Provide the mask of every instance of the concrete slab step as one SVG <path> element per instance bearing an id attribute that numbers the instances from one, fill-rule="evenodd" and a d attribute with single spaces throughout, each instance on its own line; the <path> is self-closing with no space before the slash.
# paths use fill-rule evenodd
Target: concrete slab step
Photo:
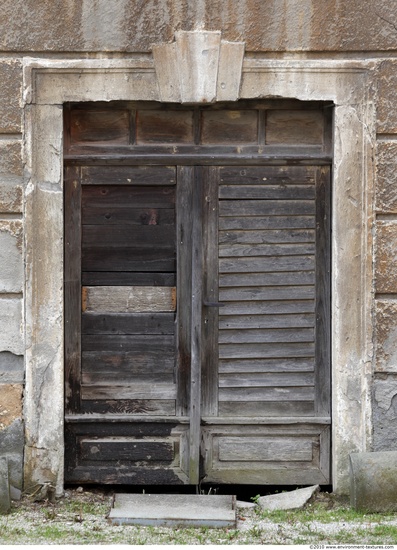
<path id="1" fill-rule="evenodd" d="M 109 515 L 109 520 L 112 524 L 121 525 L 145 525 L 168 526 L 201 527 L 236 527 L 236 497 L 231 495 L 186 495 L 164 494 L 124 494 L 120 493 L 115 495 L 114 503 Z"/>

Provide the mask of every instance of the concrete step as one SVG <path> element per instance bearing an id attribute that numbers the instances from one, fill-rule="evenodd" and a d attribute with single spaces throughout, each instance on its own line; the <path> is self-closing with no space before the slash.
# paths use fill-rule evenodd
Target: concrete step
<path id="1" fill-rule="evenodd" d="M 236 527 L 236 497 L 229 495 L 186 495 L 164 494 L 119 494 L 115 495 L 113 506 L 109 515 L 109 520 L 112 524 L 121 525 L 145 525 L 168 526 L 201 527 Z"/>

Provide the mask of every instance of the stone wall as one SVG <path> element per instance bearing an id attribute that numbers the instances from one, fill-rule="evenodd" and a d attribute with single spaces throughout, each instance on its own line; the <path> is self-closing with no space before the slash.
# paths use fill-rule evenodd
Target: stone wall
<path id="1" fill-rule="evenodd" d="M 23 161 L 21 154 L 23 137 L 21 123 L 22 63 L 24 56 L 58 59 L 109 57 L 129 57 L 133 53 L 149 54 L 153 43 L 172 41 L 176 30 L 190 30 L 201 26 L 209 30 L 221 30 L 224 40 L 245 41 L 247 56 L 251 58 L 262 55 L 268 58 L 290 57 L 296 59 L 372 59 L 375 63 L 375 87 L 377 91 L 376 193 L 375 201 L 376 219 L 373 230 L 376 246 L 374 261 L 374 286 L 375 306 L 372 318 L 367 320 L 375 327 L 372 391 L 372 450 L 397 450 L 397 136 L 397 14 L 394 0 L 367 2 L 364 10 L 362 0 L 348 0 L 344 2 L 333 0 L 242 0 L 238 2 L 219 0 L 67 0 L 56 2 L 49 0 L 3 0 L 0 24 L 0 455 L 8 458 L 11 484 L 17 488 L 22 488 L 23 444 L 24 440 L 22 402 L 24 380 L 23 241 Z"/>

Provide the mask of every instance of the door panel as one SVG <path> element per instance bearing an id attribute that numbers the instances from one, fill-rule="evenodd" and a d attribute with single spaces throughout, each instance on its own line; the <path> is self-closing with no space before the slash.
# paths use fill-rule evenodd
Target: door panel
<path id="1" fill-rule="evenodd" d="M 67 168 L 65 184 L 65 237 L 66 481 L 73 482 L 173 484 L 207 482 L 226 483 L 297 484 L 330 482 L 330 178 L 329 167 L 309 166 L 84 166 Z"/>

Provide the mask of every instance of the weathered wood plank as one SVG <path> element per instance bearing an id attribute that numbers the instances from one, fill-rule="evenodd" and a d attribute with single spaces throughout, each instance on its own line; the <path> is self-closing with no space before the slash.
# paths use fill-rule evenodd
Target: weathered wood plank
<path id="1" fill-rule="evenodd" d="M 106 372 L 88 372 L 83 369 L 81 380 L 83 385 L 104 385 L 108 384 L 113 385 L 116 379 L 119 384 L 131 385 L 154 384 L 174 384 L 174 372 L 155 374 L 151 372 L 139 375 L 129 372 L 125 372 L 121 373 L 120 371 Z"/>
<path id="2" fill-rule="evenodd" d="M 239 358 L 243 359 L 256 358 L 272 358 L 279 357 L 283 358 L 294 357 L 310 357 L 314 355 L 314 344 L 309 342 L 307 343 L 282 343 L 278 344 L 274 343 L 262 344 L 251 344 L 247 345 L 239 344 L 219 344 L 219 357 L 222 359 L 228 359 Z"/>
<path id="3" fill-rule="evenodd" d="M 80 109 L 72 109 L 70 113 L 71 114 L 70 127 L 71 145 L 87 143 L 94 143 L 97 145 L 128 145 L 129 141 L 129 112 L 125 109 L 105 109 L 86 110 Z"/>
<path id="4" fill-rule="evenodd" d="M 314 415 L 314 402 L 308 401 L 276 401 L 272 402 L 260 401 L 253 401 L 227 401 L 219 403 L 219 415 L 223 417 L 232 418 L 238 416 L 252 417 L 257 416 L 280 417 L 280 418 L 294 415 L 299 416 L 310 416 Z"/>
<path id="5" fill-rule="evenodd" d="M 231 216 L 278 216 L 289 215 L 293 216 L 302 215 L 313 215 L 315 212 L 315 200 L 250 200 L 222 200 L 219 207 L 220 211 L 220 216 L 224 217 Z"/>
<path id="6" fill-rule="evenodd" d="M 287 387 L 292 386 L 296 387 L 301 386 L 314 386 L 314 373 L 293 373 L 289 372 L 281 373 L 252 373 L 242 372 L 244 373 L 225 374 L 221 374 L 219 378 L 219 386 L 223 388 L 228 388 L 237 387 L 241 388 L 250 387 Z"/>
<path id="7" fill-rule="evenodd" d="M 315 184 L 315 169 L 310 166 L 249 166 L 245 165 L 243 166 L 225 166 L 220 167 L 220 180 L 222 184 L 240 184 L 242 180 L 248 184 L 274 185 L 281 184 L 295 184 L 299 183 L 310 184 Z"/>
<path id="8" fill-rule="evenodd" d="M 88 207 L 100 207 L 105 204 L 107 208 L 117 207 L 152 208 L 169 208 L 175 204 L 175 186 L 148 186 L 96 185 L 91 186 L 84 186 L 82 194 L 82 208 Z"/>
<path id="9" fill-rule="evenodd" d="M 243 257 L 280 256 L 313 255 L 315 252 L 315 243 L 292 243 L 290 244 L 256 244 L 252 245 L 248 244 L 221 244 L 219 247 L 219 257 Z"/>
<path id="10" fill-rule="evenodd" d="M 296 328 L 315 327 L 315 314 L 297 314 L 273 315 L 246 315 L 224 316 L 220 315 L 219 320 L 219 329 L 261 329 L 290 328 Z"/>
<path id="11" fill-rule="evenodd" d="M 315 287 L 311 285 L 303 286 L 258 287 L 250 287 L 246 288 L 242 287 L 232 288 L 221 288 L 219 294 L 219 298 L 221 302 L 234 301 L 251 301 L 274 300 L 296 300 L 315 299 Z"/>
<path id="12" fill-rule="evenodd" d="M 82 298 L 83 301 L 82 306 L 82 312 L 104 313 L 163 312 L 172 312 L 176 310 L 176 291 L 175 287 L 129 287 L 105 286 L 103 287 L 83 287 Z"/>
<path id="13" fill-rule="evenodd" d="M 220 273 L 244 273 L 267 272 L 290 271 L 311 271 L 315 269 L 315 258 L 312 256 L 275 256 L 271 257 L 251 257 L 247 258 L 243 257 L 237 258 L 221 258 L 219 261 L 219 269 Z"/>
<path id="14" fill-rule="evenodd" d="M 176 239 L 177 247 L 177 303 L 182 306 L 177 308 L 176 329 L 177 342 L 176 343 L 177 365 L 176 375 L 178 388 L 177 405 L 177 415 L 188 415 L 190 406 L 190 383 L 191 361 L 191 324 L 192 268 L 192 211 L 193 191 L 194 171 L 193 167 L 180 166 L 177 170 L 177 204 L 176 208 L 177 224 L 177 235 Z"/>
<path id="15" fill-rule="evenodd" d="M 175 225 L 144 225 L 136 226 L 123 224 L 121 225 L 84 225 L 82 229 L 82 241 L 83 247 L 99 246 L 104 247 L 115 247 L 128 246 L 130 249 L 136 246 L 138 250 L 143 246 L 155 249 L 162 249 L 167 248 L 171 250 L 175 249 Z"/>
<path id="16" fill-rule="evenodd" d="M 203 144 L 232 144 L 257 143 L 258 112 L 252 109 L 248 110 L 202 110 L 202 130 L 201 139 Z"/>
<path id="17" fill-rule="evenodd" d="M 315 199 L 315 189 L 313 185 L 256 185 L 244 184 L 244 178 L 241 178 L 241 184 L 229 185 L 221 185 L 219 188 L 219 199 L 238 199 L 242 200 L 249 199 L 275 199 L 286 200 L 291 199 L 296 200 Z"/>
<path id="18" fill-rule="evenodd" d="M 151 441 L 146 439 L 141 441 L 134 438 L 126 438 L 103 438 L 97 439 L 84 438 L 80 441 L 81 455 L 82 460 L 99 461 L 109 461 L 120 460 L 152 462 L 165 461 L 172 461 L 175 456 L 175 441 Z"/>
<path id="19" fill-rule="evenodd" d="M 114 225 L 135 226 L 141 226 L 154 225 L 164 227 L 168 225 L 175 225 L 175 208 L 169 208 L 140 207 L 136 208 L 132 205 L 126 204 L 122 205 L 110 206 L 105 202 L 97 206 L 85 205 L 82 215 L 82 221 L 84 225 L 98 225 L 102 224 L 108 226 Z"/>
<path id="20" fill-rule="evenodd" d="M 82 352 L 82 372 L 96 373 L 99 377 L 104 374 L 109 373 L 116 377 L 118 374 L 122 376 L 126 373 L 138 376 L 153 373 L 154 375 L 158 373 L 174 373 L 175 364 L 174 348 L 169 344 L 166 349 L 162 342 L 161 346 L 153 346 L 143 354 L 138 351 L 120 351 L 116 349 L 112 351 L 105 351 L 101 349 Z M 94 342 L 89 345 L 94 348 L 101 343 L 98 338 L 98 343 Z M 125 341 L 120 344 L 125 347 Z"/>
<path id="21" fill-rule="evenodd" d="M 99 352 L 109 351 L 124 352 L 133 351 L 137 353 L 147 353 L 153 350 L 162 351 L 165 353 L 173 351 L 174 347 L 174 336 L 170 335 L 102 335 L 83 335 L 82 340 L 82 351 L 101 351 Z"/>
<path id="22" fill-rule="evenodd" d="M 257 461 L 264 462 L 287 462 L 306 461 L 311 462 L 313 457 L 312 446 L 312 441 L 303 438 L 298 436 L 289 436 L 288 438 L 276 437 L 229 437 L 219 437 L 219 460 L 223 461 L 234 462 L 238 461 L 251 462 Z"/>
<path id="23" fill-rule="evenodd" d="M 82 412 L 100 414 L 123 415 L 121 414 L 132 415 L 140 415 L 155 416 L 160 415 L 175 416 L 176 412 L 175 404 L 175 400 L 157 400 L 153 399 L 143 400 L 131 400 L 115 399 L 113 400 L 83 400 L 81 408 Z"/>
<path id="24" fill-rule="evenodd" d="M 219 374 L 225 374 L 229 373 L 233 374 L 237 373 L 241 374 L 270 373 L 279 373 L 310 372 L 314 372 L 315 364 L 314 356 L 310 357 L 302 357 L 265 359 L 252 360 L 247 359 L 221 360 L 219 362 Z"/>
<path id="25" fill-rule="evenodd" d="M 148 272 L 144 273 L 134 272 L 89 272 L 82 271 L 82 285 L 85 286 L 158 286 L 164 286 L 171 287 L 176 286 L 176 273 L 166 273 Z"/>
<path id="26" fill-rule="evenodd" d="M 303 145 L 322 144 L 324 139 L 324 116 L 321 110 L 275 110 L 267 110 L 266 123 L 266 144 L 290 144 Z"/>
<path id="27" fill-rule="evenodd" d="M 139 109 L 137 112 L 137 131 L 136 138 L 137 144 L 158 144 L 162 143 L 183 144 L 193 144 L 193 110 L 184 111 L 176 110 L 147 110 Z"/>
<path id="28" fill-rule="evenodd" d="M 297 328 L 289 329 L 285 328 L 273 329 L 243 329 L 222 330 L 219 331 L 219 344 L 235 344 L 239 343 L 244 344 L 273 343 L 282 342 L 286 343 L 297 342 L 314 342 L 314 328 Z"/>
<path id="29" fill-rule="evenodd" d="M 315 219 L 314 215 L 292 215 L 256 216 L 241 216 L 237 212 L 235 216 L 225 217 L 221 217 L 219 220 L 219 226 L 220 230 L 228 231 L 231 230 L 250 230 L 255 231 L 277 229 L 310 229 L 315 228 Z"/>
<path id="30" fill-rule="evenodd" d="M 81 231 L 81 198 L 80 167 L 67 167 L 65 173 L 65 194 L 64 198 L 65 210 L 65 254 L 64 279 L 65 315 L 64 321 L 65 325 L 65 384 L 66 412 L 78 412 L 80 408 L 81 345 L 80 335 L 81 329 L 81 269 L 80 265 L 81 259 L 80 253 Z"/>
<path id="31" fill-rule="evenodd" d="M 136 247 L 126 247 L 117 248 L 93 246 L 88 249 L 84 248 L 82 255 L 82 269 L 85 271 L 142 271 L 174 272 L 176 268 L 176 256 L 174 250 L 169 248 L 159 249 L 144 247 L 140 248 Z"/>
<path id="32" fill-rule="evenodd" d="M 175 321 L 173 313 L 160 313 L 114 314 L 83 313 L 82 318 L 82 334 L 174 334 L 175 330 Z"/>
<path id="33" fill-rule="evenodd" d="M 91 384 L 89 385 L 82 385 L 82 399 L 89 400 L 97 400 L 132 399 L 130 400 L 162 399 L 167 400 L 176 398 L 177 389 L 175 384 L 149 384 L 113 385 L 97 385 Z"/>
<path id="34" fill-rule="evenodd" d="M 290 285 L 294 286 L 299 285 L 315 285 L 315 271 L 299 271 L 297 272 L 256 273 L 220 274 L 219 279 L 219 287 L 230 287 L 275 286 Z"/>
<path id="35" fill-rule="evenodd" d="M 280 400 L 285 401 L 314 401 L 314 387 L 283 387 L 279 388 L 273 387 L 248 388 L 219 388 L 219 401 L 225 401 L 236 402 L 243 401 L 276 401 Z"/>
<path id="36" fill-rule="evenodd" d="M 125 166 L 97 166 L 82 166 L 83 185 L 88 185 L 145 185 L 154 186 L 175 185 L 176 181 L 176 170 L 175 166 L 139 166 L 135 165 Z"/>
<path id="37" fill-rule="evenodd" d="M 222 309 L 222 316 L 233 315 L 245 315 L 268 314 L 291 314 L 312 313 L 315 309 L 315 304 L 314 300 L 300 300 L 290 301 L 287 300 L 283 301 L 266 301 L 236 302 L 225 302 L 225 306 Z"/>
<path id="38" fill-rule="evenodd" d="M 257 244 L 286 243 L 315 242 L 315 234 L 314 230 L 306 229 L 280 229 L 278 230 L 235 230 L 219 231 L 219 244 L 228 244 Z"/>

